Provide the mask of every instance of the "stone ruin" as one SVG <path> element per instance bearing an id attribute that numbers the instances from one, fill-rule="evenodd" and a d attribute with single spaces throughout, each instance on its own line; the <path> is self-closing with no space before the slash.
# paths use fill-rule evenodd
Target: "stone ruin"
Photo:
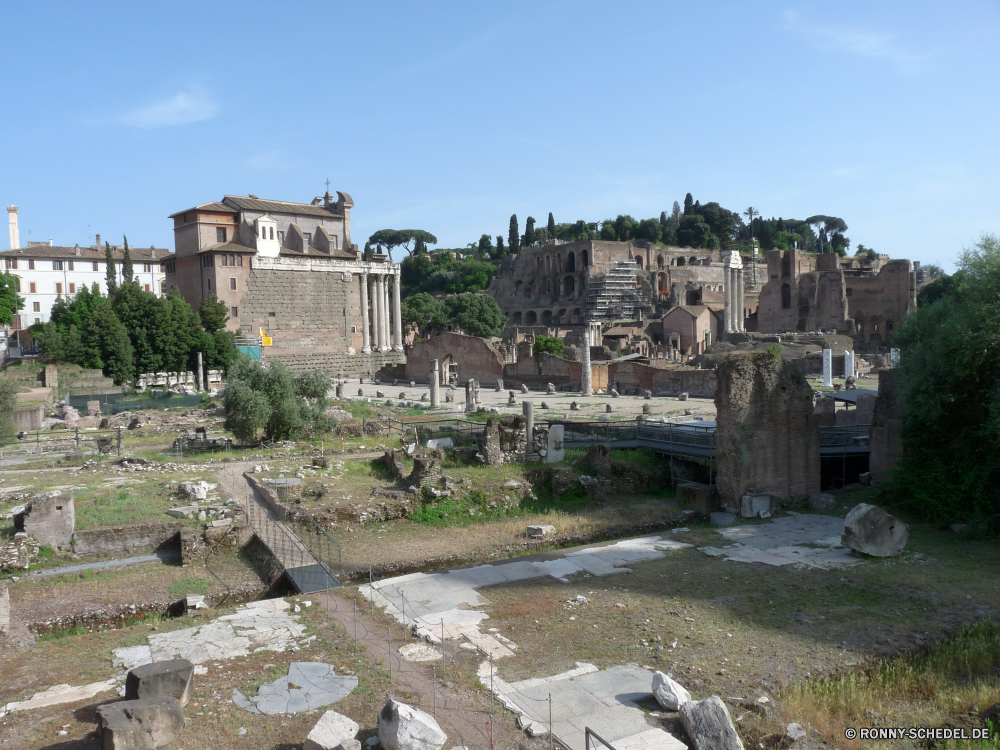
<path id="1" fill-rule="evenodd" d="M 878 372 L 878 396 L 872 412 L 869 443 L 870 447 L 870 458 L 869 462 L 871 477 L 877 482 L 885 481 L 889 479 L 902 452 L 902 446 L 900 418 L 900 410 L 897 402 L 895 382 L 896 370 L 886 369 Z"/>
<path id="2" fill-rule="evenodd" d="M 73 497 L 58 491 L 53 491 L 34 496 L 33 500 L 21 509 L 14 509 L 13 519 L 16 532 L 24 532 L 42 545 L 47 545 L 59 550 L 69 550 L 75 526 L 75 509 Z"/>
<path id="3" fill-rule="evenodd" d="M 715 398 L 717 413 L 716 443 L 717 483 L 720 498 L 726 506 L 739 508 L 743 497 L 752 488 L 780 499 L 801 499 L 820 491 L 819 421 L 813 410 L 813 391 L 801 370 L 766 352 L 732 354 L 723 360 L 717 367 L 718 385 Z"/>
<path id="4" fill-rule="evenodd" d="M 497 466 L 522 460 L 527 447 L 526 420 L 523 415 L 506 415 L 501 417 L 495 416 L 489 417 L 482 435 L 479 441 L 479 453 L 484 464 L 491 466 Z"/>

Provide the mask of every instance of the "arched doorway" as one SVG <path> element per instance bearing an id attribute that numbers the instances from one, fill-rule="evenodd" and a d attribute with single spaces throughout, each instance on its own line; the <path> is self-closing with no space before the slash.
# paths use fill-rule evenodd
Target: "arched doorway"
<path id="1" fill-rule="evenodd" d="M 566 261 L 566 266 L 565 270 L 570 273 L 575 272 L 576 268 L 575 254 L 573 252 L 569 252 Z"/>
<path id="2" fill-rule="evenodd" d="M 537 325 L 537 315 L 535 311 L 529 311 L 526 315 L 525 320 L 526 325 Z"/>
<path id="3" fill-rule="evenodd" d="M 581 253 L 582 266 L 585 268 L 589 266 L 589 261 L 588 252 L 584 249 Z"/>
<path id="4" fill-rule="evenodd" d="M 519 311 L 514 313 L 511 317 L 511 321 L 513 325 L 521 325 L 522 321 L 522 313 Z"/>
<path id="5" fill-rule="evenodd" d="M 643 260 L 641 255 L 636 255 L 635 257 L 635 261 L 637 266 L 640 270 L 643 268 Z"/>
<path id="6" fill-rule="evenodd" d="M 786 283 L 782 285 L 781 290 L 781 299 L 782 309 L 791 309 L 791 290 L 790 285 Z"/>
<path id="7" fill-rule="evenodd" d="M 575 280 L 573 276 L 566 276 L 564 279 L 563 288 L 564 296 L 568 298 L 573 298 L 575 295 Z"/>
<path id="8" fill-rule="evenodd" d="M 541 321 L 542 325 L 550 325 L 552 321 L 552 314 L 551 310 L 546 310 L 542 312 Z"/>

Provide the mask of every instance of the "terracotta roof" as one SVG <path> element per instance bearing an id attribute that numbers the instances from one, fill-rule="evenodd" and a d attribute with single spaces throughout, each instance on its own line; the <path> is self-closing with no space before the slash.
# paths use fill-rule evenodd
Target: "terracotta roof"
<path id="1" fill-rule="evenodd" d="M 197 254 L 212 252 L 227 253 L 257 253 L 256 249 L 242 244 L 229 242 L 217 243 L 198 249 Z"/>
<path id="2" fill-rule="evenodd" d="M 669 315 L 675 311 L 678 310 L 682 311 L 696 318 L 702 315 L 706 311 L 712 309 L 706 305 L 680 305 L 675 307 L 666 314 Z"/>
<path id="3" fill-rule="evenodd" d="M 233 214 L 237 213 L 237 210 L 220 202 L 209 202 L 172 214 L 167 218 L 172 218 L 193 211 L 204 211 L 221 212 Z"/>
<path id="4" fill-rule="evenodd" d="M 105 260 L 105 251 L 103 247 L 98 250 L 93 247 L 79 247 L 79 256 L 76 247 L 38 245 L 31 247 L 0 251 L 0 257 L 11 257 L 41 259 L 58 259 Z M 139 248 L 130 246 L 130 255 L 133 261 L 144 261 L 153 260 L 158 262 L 171 252 L 165 248 Z M 123 260 L 123 248 L 112 246 L 113 257 L 117 260 Z M 156 257 L 151 257 L 154 249 Z"/>
<path id="5" fill-rule="evenodd" d="M 332 206 L 315 205 L 246 197 L 242 196 L 226 195 L 223 200 L 230 205 L 234 205 L 241 209 L 288 214 L 294 214 L 342 218 L 343 215 Z"/>

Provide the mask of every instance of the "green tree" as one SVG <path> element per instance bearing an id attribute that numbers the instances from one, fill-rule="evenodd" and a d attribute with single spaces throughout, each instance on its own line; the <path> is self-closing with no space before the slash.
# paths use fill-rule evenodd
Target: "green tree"
<path id="1" fill-rule="evenodd" d="M 563 339 L 557 337 L 537 336 L 533 348 L 533 353 L 537 354 L 542 353 L 547 353 L 562 357 L 564 354 L 565 344 Z"/>
<path id="2" fill-rule="evenodd" d="M 216 294 L 212 292 L 203 302 L 199 309 L 198 313 L 202 326 L 206 332 L 211 333 L 224 329 L 229 318 L 226 304 L 218 299 Z"/>
<path id="3" fill-rule="evenodd" d="M 677 235 L 677 242 L 680 246 L 696 248 L 717 248 L 719 244 L 718 238 L 712 234 L 710 228 L 703 217 L 697 214 L 686 214 L 681 217 Z"/>
<path id="4" fill-rule="evenodd" d="M 547 234 L 548 238 L 556 238 L 556 224 L 554 220 L 553 213 L 549 212 L 548 216 L 547 227 Z"/>
<path id="5" fill-rule="evenodd" d="M 463 293 L 445 299 L 448 322 L 467 334 L 484 338 L 498 336 L 506 326 L 507 319 L 494 299 L 488 295 L 480 294 Z"/>
<path id="6" fill-rule="evenodd" d="M 636 231 L 636 236 L 641 239 L 654 243 L 658 242 L 662 235 L 662 225 L 657 219 L 645 219 L 640 221 L 639 225 Z"/>
<path id="7" fill-rule="evenodd" d="M 694 200 L 692 195 L 689 191 L 686 195 L 684 200 L 683 215 L 687 216 L 693 214 L 693 208 Z"/>
<path id="8" fill-rule="evenodd" d="M 505 253 L 504 248 L 504 241 L 502 236 L 498 235 L 496 238 L 496 253 L 497 257 L 503 257 Z"/>
<path id="9" fill-rule="evenodd" d="M 70 362 L 79 363 L 85 359 L 87 355 L 85 345 L 80 331 L 76 325 L 70 325 L 67 330 L 66 334 L 63 338 L 63 348 L 65 359 Z"/>
<path id="10" fill-rule="evenodd" d="M 114 296 L 117 290 L 117 279 L 116 266 L 112 250 L 109 243 L 106 242 L 105 252 L 106 274 L 106 284 L 109 298 Z"/>
<path id="11" fill-rule="evenodd" d="M 9 325 L 13 323 L 18 310 L 23 308 L 25 300 L 17 294 L 20 290 L 18 278 L 8 271 L 0 274 L 0 325 Z"/>
<path id="12" fill-rule="evenodd" d="M 16 425 L 14 419 L 14 413 L 18 406 L 17 399 L 19 388 L 17 382 L 11 378 L 0 376 L 0 445 L 13 440 L 16 433 Z"/>
<path id="13" fill-rule="evenodd" d="M 122 284 L 128 284 L 134 282 L 133 266 L 129 247 L 127 241 L 127 237 L 124 238 L 122 273 Z"/>
<path id="14" fill-rule="evenodd" d="M 366 248 L 371 244 L 384 246 L 390 251 L 398 246 L 406 250 L 409 256 L 418 246 L 423 247 L 427 245 L 437 244 L 438 240 L 434 235 L 423 230 L 407 229 L 400 230 L 384 229 L 375 232 L 369 238 Z"/>
<path id="15" fill-rule="evenodd" d="M 271 405 L 265 393 L 254 390 L 248 382 L 234 377 L 231 368 L 224 396 L 224 408 L 226 415 L 225 428 L 233 433 L 237 440 L 246 443 L 256 442 L 265 428 L 271 416 Z"/>
<path id="16" fill-rule="evenodd" d="M 918 307 L 925 307 L 941 299 L 948 297 L 957 297 L 961 288 L 967 283 L 964 278 L 965 274 L 961 270 L 953 275 L 941 275 L 921 288 L 918 293 L 917 300 Z"/>
<path id="17" fill-rule="evenodd" d="M 509 221 L 508 242 L 508 246 L 512 255 L 517 255 L 520 251 L 520 237 L 517 218 L 516 214 L 512 214 Z"/>
<path id="18" fill-rule="evenodd" d="M 42 356 L 50 361 L 58 363 L 66 360 L 64 349 L 62 334 L 57 324 L 50 320 L 49 322 L 32 326 L 30 330 L 32 335 L 35 339 Z"/>
<path id="19" fill-rule="evenodd" d="M 275 362 L 267 369 L 261 368 L 260 363 L 240 354 L 229 367 L 224 405 L 226 416 L 225 426 L 242 442 L 254 442 L 261 437 L 267 440 L 279 440 L 294 439 L 304 431 L 315 432 L 330 428 L 332 422 L 326 415 L 326 394 L 331 386 L 327 377 L 317 374 L 295 376 L 280 362 Z"/>
<path id="20" fill-rule="evenodd" d="M 535 235 L 535 219 L 530 216 L 526 218 L 525 231 L 523 239 L 522 246 L 529 247 L 534 245 L 536 240 Z"/>
<path id="21" fill-rule="evenodd" d="M 434 325 L 441 325 L 446 321 L 447 315 L 445 304 L 441 301 L 426 293 L 419 293 L 401 300 L 401 321 L 407 325 L 415 325 L 419 331 L 424 332 Z"/>
<path id="22" fill-rule="evenodd" d="M 98 347 L 104 366 L 104 375 L 111 377 L 116 384 L 120 385 L 132 380 L 135 374 L 134 353 L 128 332 L 116 314 L 110 302 L 106 301 L 94 311 L 92 321 L 94 339 Z"/>
<path id="23" fill-rule="evenodd" d="M 1000 387 L 1000 248 L 1000 238 L 985 233 L 974 247 L 962 253 L 951 289 L 904 320 L 891 339 L 900 349 L 900 365 L 895 374 L 895 388 L 900 409 L 903 450 L 888 489 L 889 497 L 910 512 L 941 525 L 955 522 L 986 523 L 995 533 L 1000 527 L 1000 501 L 995 489 L 1000 483 Z"/>
<path id="24" fill-rule="evenodd" d="M 491 236 L 487 234 L 482 234 L 478 242 L 477 246 L 480 257 L 484 258 L 489 258 L 493 257 L 494 253 Z"/>

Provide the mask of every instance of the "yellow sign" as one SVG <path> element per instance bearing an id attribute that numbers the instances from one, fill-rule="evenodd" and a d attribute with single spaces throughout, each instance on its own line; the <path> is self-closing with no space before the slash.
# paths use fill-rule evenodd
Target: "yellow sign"
<path id="1" fill-rule="evenodd" d="M 272 344 L 272 339 L 273 338 L 264 336 L 263 338 L 262 336 L 262 346 L 266 347 L 270 347 Z"/>

